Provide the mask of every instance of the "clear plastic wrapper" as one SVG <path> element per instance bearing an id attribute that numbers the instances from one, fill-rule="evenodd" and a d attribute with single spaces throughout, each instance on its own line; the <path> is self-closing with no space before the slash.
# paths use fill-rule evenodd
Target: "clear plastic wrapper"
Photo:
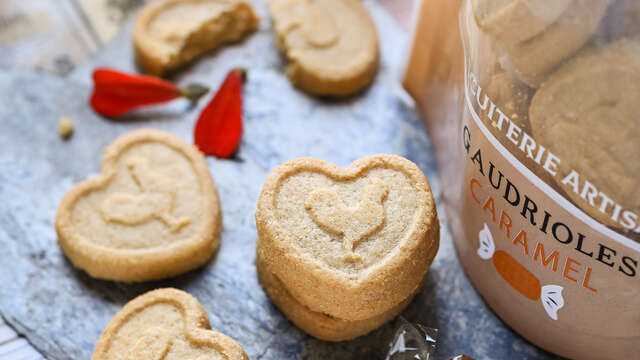
<path id="1" fill-rule="evenodd" d="M 420 324 L 409 322 L 402 317 L 398 317 L 395 322 L 396 329 L 393 337 L 389 345 L 389 350 L 384 360 L 436 360 L 436 351 L 438 339 L 438 329 L 427 327 Z M 472 358 L 465 355 L 456 355 L 449 360 L 473 360 Z"/>
<path id="2" fill-rule="evenodd" d="M 435 360 L 435 352 L 438 335 L 438 330 L 433 328 L 426 327 L 419 324 L 410 323 L 400 316 L 396 321 L 396 330 L 390 344 L 390 348 L 385 360 Z"/>

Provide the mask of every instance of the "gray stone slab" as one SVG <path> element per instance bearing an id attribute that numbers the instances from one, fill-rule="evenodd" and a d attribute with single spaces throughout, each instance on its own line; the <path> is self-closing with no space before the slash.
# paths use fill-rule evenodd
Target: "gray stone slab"
<path id="1" fill-rule="evenodd" d="M 0 275 L 0 314 L 49 359 L 88 359 L 103 328 L 126 302 L 150 289 L 171 286 L 193 293 L 209 312 L 212 326 L 238 340 L 252 359 L 383 359 L 393 332 L 393 323 L 351 342 L 329 343 L 316 340 L 297 330 L 273 307 L 257 282 L 254 263 L 256 235 L 254 220 L 255 204 L 264 179 L 275 166 L 298 156 L 313 156 L 344 166 L 357 158 L 374 153 L 395 153 L 415 161 L 430 180 L 438 202 L 442 204 L 430 142 L 417 114 L 397 98 L 397 70 L 404 51 L 405 35 L 389 16 L 375 4 L 367 0 L 381 35 L 383 59 L 381 70 L 373 86 L 360 96 L 341 101 L 313 99 L 292 88 L 282 72 L 282 61 L 272 41 L 263 4 L 256 4 L 265 21 L 260 32 L 243 43 L 207 56 L 172 79 L 180 83 L 196 80 L 217 87 L 229 68 L 240 65 L 249 68 L 249 80 L 245 87 L 245 117 L 243 138 L 235 160 L 206 159 L 220 192 L 225 226 L 218 255 L 200 269 L 169 280 L 132 285 L 96 280 L 71 266 L 58 246 L 53 223 L 59 200 L 73 184 L 99 172 L 103 148 L 121 134 L 144 126 L 166 130 L 191 143 L 194 122 L 205 101 L 193 109 L 181 101 L 133 113 L 115 121 L 98 117 L 88 106 L 90 70 L 100 64 L 133 71 L 128 28 L 116 41 L 72 74 L 70 80 L 35 72 L 0 68 Z M 478 358 L 535 359 L 549 356 L 510 331 L 486 306 L 468 282 L 456 258 L 442 207 L 438 208 L 443 226 L 440 251 L 426 279 L 423 289 L 403 314 L 408 320 L 440 329 L 439 354 L 442 358 L 463 352 Z M 61 141 L 56 132 L 58 116 L 68 116 L 77 124 L 72 139 Z"/>

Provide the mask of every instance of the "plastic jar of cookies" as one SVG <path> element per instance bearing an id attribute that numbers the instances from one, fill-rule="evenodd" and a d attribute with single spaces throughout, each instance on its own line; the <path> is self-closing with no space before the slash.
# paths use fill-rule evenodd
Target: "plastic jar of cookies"
<path id="1" fill-rule="evenodd" d="M 435 146 L 449 221 L 458 255 L 473 285 L 500 318 L 529 341 L 556 354 L 577 359 L 632 359 L 640 355 L 640 110 L 640 0 L 425 0 L 422 4 L 404 84 L 417 100 Z"/>

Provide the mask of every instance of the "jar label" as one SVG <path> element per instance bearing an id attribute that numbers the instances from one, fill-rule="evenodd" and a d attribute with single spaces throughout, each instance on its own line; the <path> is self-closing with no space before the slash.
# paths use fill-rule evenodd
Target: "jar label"
<path id="1" fill-rule="evenodd" d="M 465 155 L 462 216 L 465 220 L 465 242 L 457 248 L 466 261 L 469 275 L 491 305 L 500 307 L 506 318 L 517 318 L 521 324 L 512 326 L 538 338 L 529 322 L 539 324 L 551 321 L 554 328 L 577 329 L 583 334 L 628 339 L 640 336 L 640 243 L 630 237 L 640 231 L 640 224 L 634 223 L 632 229 L 609 227 L 594 219 L 559 191 L 563 190 L 556 182 L 568 181 L 558 169 L 571 164 L 548 150 L 508 116 L 508 112 L 500 108 L 481 85 L 474 73 L 467 69 L 465 79 L 465 102 L 467 110 L 462 123 L 462 150 Z M 585 175 L 575 172 L 576 186 L 583 187 L 589 183 Z"/>

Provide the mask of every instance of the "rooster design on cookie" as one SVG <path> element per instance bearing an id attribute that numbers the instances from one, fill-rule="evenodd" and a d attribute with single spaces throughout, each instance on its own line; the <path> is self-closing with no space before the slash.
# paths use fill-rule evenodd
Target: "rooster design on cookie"
<path id="1" fill-rule="evenodd" d="M 192 145 L 173 135 L 153 129 L 140 129 L 121 136 L 105 149 L 101 170 L 97 176 L 78 183 L 67 192 L 61 201 L 56 216 L 56 230 L 61 247 L 74 265 L 97 278 L 127 282 L 135 282 L 153 280 L 175 276 L 202 265 L 212 256 L 219 244 L 222 219 L 216 187 L 203 155 Z"/>
<path id="2" fill-rule="evenodd" d="M 211 329 L 207 312 L 193 296 L 181 290 L 170 288 L 164 288 L 151 291 L 141 295 L 127 303 L 114 317 L 103 332 L 94 350 L 91 360 L 163 360 L 178 359 L 201 360 L 249 360 L 241 346 L 231 337 Z"/>
<path id="3" fill-rule="evenodd" d="M 342 247 L 345 253 L 345 260 L 351 262 L 361 261 L 361 257 L 353 251 L 360 241 L 378 231 L 383 225 L 385 221 L 385 211 L 383 203 L 389 192 L 387 185 L 377 178 L 372 178 L 370 184 L 365 187 L 360 202 L 356 207 L 350 208 L 346 206 L 341 198 L 333 189 L 321 189 L 311 192 L 305 203 L 305 208 L 309 213 L 314 222 L 326 231 L 343 236 Z"/>
<path id="4" fill-rule="evenodd" d="M 103 218 L 108 222 L 113 222 L 133 226 L 143 224 L 154 219 L 160 220 L 173 232 L 177 232 L 191 222 L 187 216 L 177 218 L 172 215 L 176 194 L 175 189 L 150 169 L 145 159 L 134 157 L 127 162 L 127 169 L 141 192 L 140 194 L 116 193 L 105 200 L 101 210 Z"/>

